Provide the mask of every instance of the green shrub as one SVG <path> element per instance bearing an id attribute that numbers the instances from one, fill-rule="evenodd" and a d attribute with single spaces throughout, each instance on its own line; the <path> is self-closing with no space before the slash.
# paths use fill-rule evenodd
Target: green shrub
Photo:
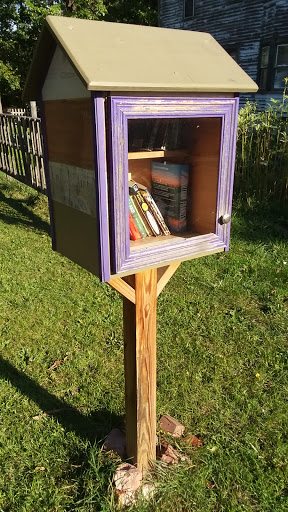
<path id="1" fill-rule="evenodd" d="M 248 200 L 252 198 L 259 200 L 275 199 L 285 203 L 288 199 L 288 100 L 287 89 L 288 79 L 285 79 L 285 87 L 281 101 L 271 98 L 271 103 L 266 111 L 258 111 L 256 103 L 247 102 L 244 108 L 240 109 L 239 114 L 236 160 L 235 179 L 235 193 Z"/>

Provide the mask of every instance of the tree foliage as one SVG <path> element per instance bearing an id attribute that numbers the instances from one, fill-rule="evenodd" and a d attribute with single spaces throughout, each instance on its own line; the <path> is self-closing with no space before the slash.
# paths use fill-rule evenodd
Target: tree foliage
<path id="1" fill-rule="evenodd" d="M 11 0 L 5 0 L 0 3 L 0 95 L 5 104 L 20 104 L 21 93 L 35 46 L 44 18 L 48 15 L 59 15 L 98 20 L 150 25 L 157 25 L 157 0 L 140 0 L 136 2 L 132 0 L 25 0 L 16 1 Z"/>
<path id="2" fill-rule="evenodd" d="M 104 2 L 108 13 L 105 16 L 105 20 L 114 22 L 131 23 L 139 25 L 149 25 L 156 26 L 158 21 L 157 10 L 158 3 L 157 0 L 138 0 L 137 2 L 134 0 L 108 0 Z"/>

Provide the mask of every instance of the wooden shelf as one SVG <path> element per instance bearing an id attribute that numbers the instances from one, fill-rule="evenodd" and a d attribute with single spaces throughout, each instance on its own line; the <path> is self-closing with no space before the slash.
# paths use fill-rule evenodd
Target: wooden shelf
<path id="1" fill-rule="evenodd" d="M 156 237 L 154 236 L 148 236 L 140 240 L 134 241 L 130 240 L 130 248 L 131 252 L 138 251 L 140 248 L 144 249 L 153 247 L 162 246 L 174 242 L 183 242 L 183 241 L 193 237 L 199 236 L 199 233 L 195 232 L 189 233 L 183 233 L 176 235 L 171 234 L 166 236 L 162 235 Z"/>
<path id="2" fill-rule="evenodd" d="M 128 160 L 148 159 L 163 158 L 179 157 L 183 157 L 188 154 L 186 149 L 184 150 L 175 150 L 165 151 L 167 150 L 149 151 L 129 152 L 128 155 Z"/>

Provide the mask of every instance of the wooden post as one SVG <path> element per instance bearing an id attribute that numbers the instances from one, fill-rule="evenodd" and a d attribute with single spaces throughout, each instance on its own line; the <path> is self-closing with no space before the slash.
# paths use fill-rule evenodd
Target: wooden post
<path id="1" fill-rule="evenodd" d="M 135 305 L 123 296 L 124 349 L 125 384 L 126 418 L 126 431 L 127 455 L 138 468 L 144 472 L 148 468 L 150 460 L 156 459 L 156 315 L 157 293 L 157 268 L 136 274 L 132 277 L 135 282 Z"/>
<path id="2" fill-rule="evenodd" d="M 30 101 L 30 109 L 31 117 L 36 118 L 37 118 L 37 106 L 36 101 Z"/>
<path id="3" fill-rule="evenodd" d="M 161 292 L 181 263 L 174 263 L 161 268 L 148 270 L 121 278 L 116 278 L 109 281 L 110 286 L 123 295 L 124 354 L 125 380 L 126 424 L 126 439 L 127 455 L 131 460 L 144 474 L 149 466 L 149 460 L 156 460 L 156 315 L 157 297 Z"/>

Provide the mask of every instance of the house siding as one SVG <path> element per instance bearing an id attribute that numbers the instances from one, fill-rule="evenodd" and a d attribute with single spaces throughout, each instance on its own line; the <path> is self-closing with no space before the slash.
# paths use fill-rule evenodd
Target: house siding
<path id="1" fill-rule="evenodd" d="M 259 66 L 261 45 L 275 45 L 288 42 L 288 0 L 217 0 L 195 0 L 194 9 L 194 16 L 189 19 L 184 19 L 184 0 L 159 0 L 159 25 L 163 27 L 187 30 L 192 30 L 210 33 L 226 50 L 237 50 L 238 54 L 237 62 L 256 83 L 259 78 Z M 265 107 L 272 96 L 276 99 L 282 99 L 281 91 L 270 91 L 263 93 L 252 94 L 240 96 L 240 105 L 244 103 L 244 98 L 256 101 L 261 109 Z M 272 59 L 276 58 L 272 54 Z"/>

